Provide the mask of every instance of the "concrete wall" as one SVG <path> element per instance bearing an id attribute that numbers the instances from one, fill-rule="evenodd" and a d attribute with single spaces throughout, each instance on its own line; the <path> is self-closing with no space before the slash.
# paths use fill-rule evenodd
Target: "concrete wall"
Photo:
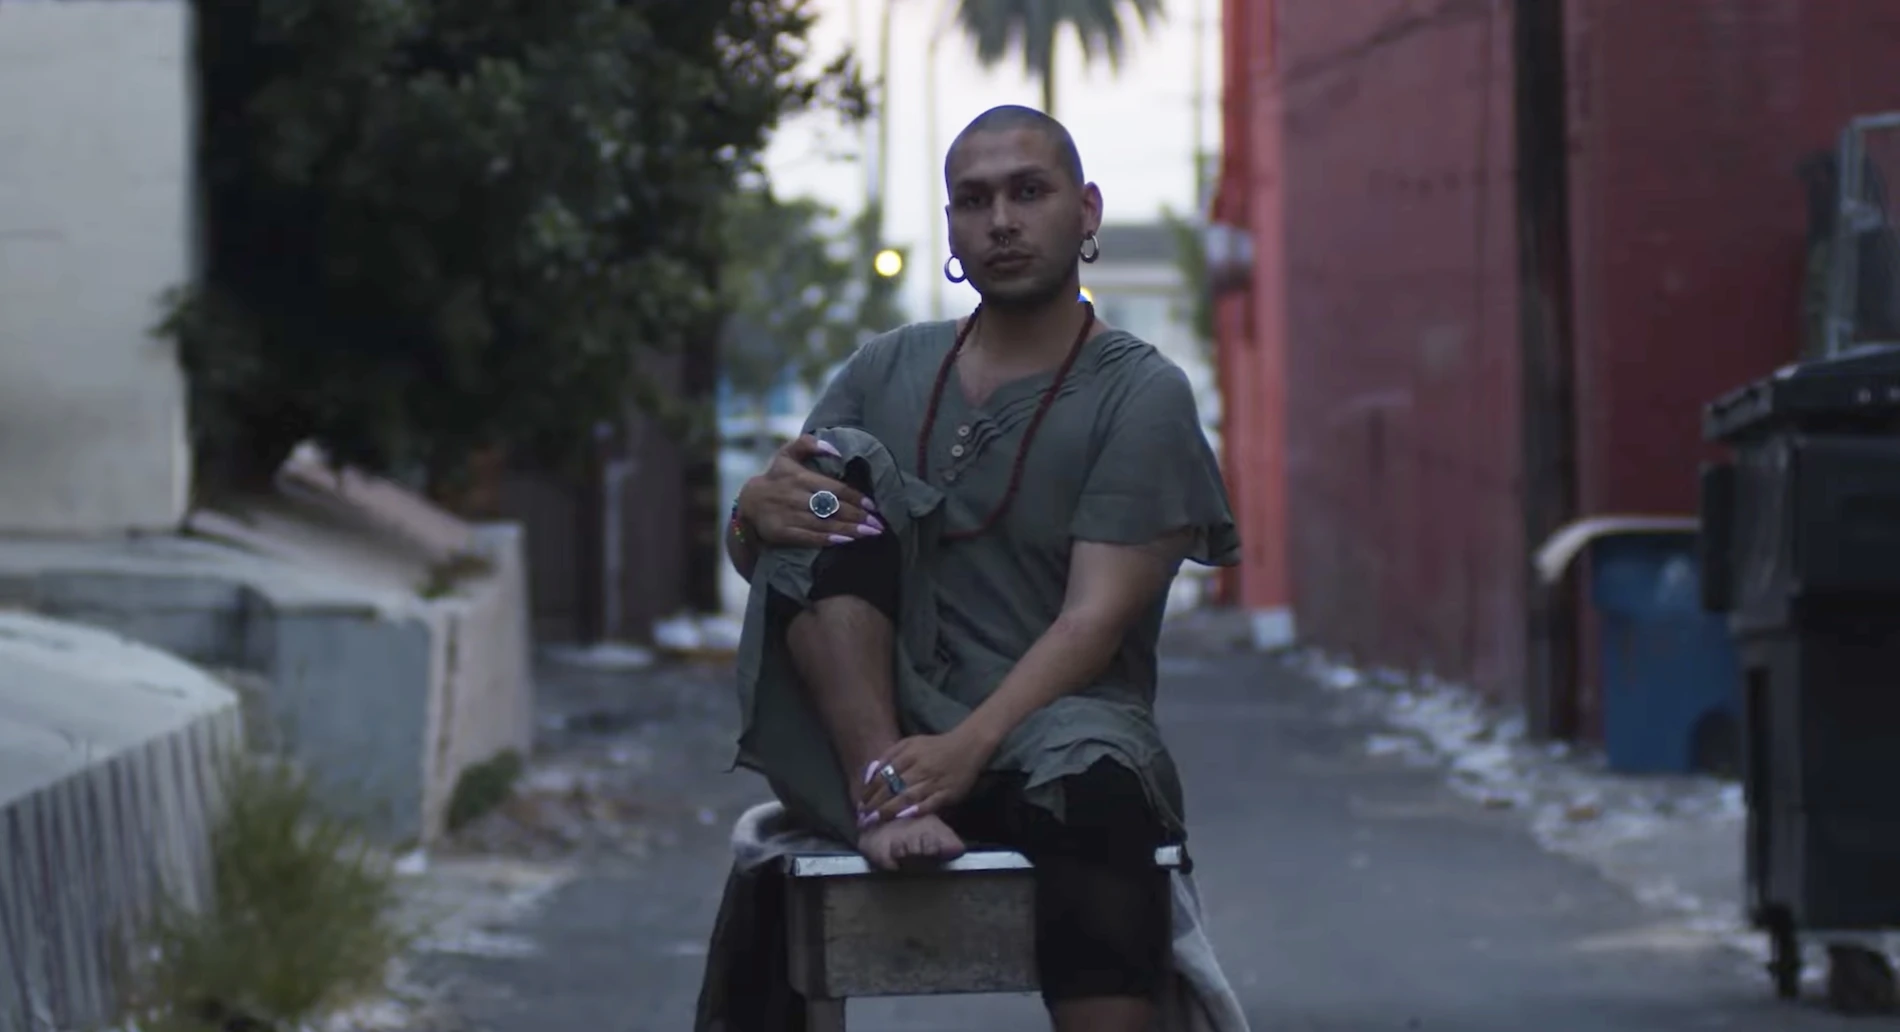
<path id="1" fill-rule="evenodd" d="M 189 279 L 191 246 L 191 105 L 187 71 L 190 5 L 180 0 L 64 0 L 57 3 L 0 3 L 0 195 L 0 485 L 0 532 L 87 533 L 176 526 L 186 506 L 189 477 L 184 383 L 171 348 L 152 339 L 161 293 Z"/>
<path id="2" fill-rule="evenodd" d="M 217 764 L 242 746 L 238 697 L 210 676 L 173 657 L 104 632 L 14 612 L 0 612 L 0 1032 L 24 1032 L 99 1027 L 115 1016 L 115 976 L 130 931 L 164 893 L 185 906 L 203 905 L 210 886 L 210 832 L 216 804 Z"/>
<path id="3" fill-rule="evenodd" d="M 257 746 L 297 757 L 334 808 L 366 820 L 377 836 L 394 843 L 431 840 L 441 833 L 450 793 L 463 770 L 508 748 L 526 754 L 532 737 L 526 592 L 519 536 L 511 527 L 483 528 L 477 536 L 493 567 L 434 597 L 422 597 L 427 565 L 364 534 L 350 535 L 309 515 L 261 512 L 240 521 L 193 520 L 232 543 L 164 536 L 105 541 L 0 539 L 0 602 L 104 628 L 171 651 L 245 685 Z"/>

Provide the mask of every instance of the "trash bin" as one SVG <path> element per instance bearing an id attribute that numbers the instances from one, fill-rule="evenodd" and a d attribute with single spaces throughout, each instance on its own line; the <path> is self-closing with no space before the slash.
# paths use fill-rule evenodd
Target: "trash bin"
<path id="1" fill-rule="evenodd" d="M 1771 936 L 1771 971 L 1782 996 L 1798 996 L 1800 984 L 1799 930 L 1832 935 L 1828 984 L 1834 1000 L 1894 1001 L 1894 973 L 1883 957 L 1837 936 L 1900 929 L 1900 736 L 1900 462 L 1900 348 L 1879 348 L 1792 366 L 1713 403 L 1705 413 L 1705 436 L 1733 448 L 1733 462 L 1704 471 L 1702 523 L 1706 533 L 1704 596 L 1710 608 L 1727 614 L 1740 661 L 1750 917 Z"/>
<path id="2" fill-rule="evenodd" d="M 1606 758 L 1611 769 L 1626 773 L 1739 774 L 1739 672 L 1735 646 L 1724 619 L 1703 609 L 1696 533 L 1651 532 L 1602 537 L 1589 546 L 1591 596 L 1600 621 L 1600 686 Z"/>

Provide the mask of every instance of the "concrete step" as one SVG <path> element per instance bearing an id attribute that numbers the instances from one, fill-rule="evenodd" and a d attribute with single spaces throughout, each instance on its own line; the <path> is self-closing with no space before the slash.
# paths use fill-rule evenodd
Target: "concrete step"
<path id="1" fill-rule="evenodd" d="M 98 1027 L 111 1016 L 116 997 L 113 975 L 126 936 L 167 888 L 186 905 L 202 904 L 210 891 L 210 835 L 221 759 L 243 747 L 237 694 L 206 673 L 167 653 L 105 631 L 16 612 L 0 612 L 0 987 L 0 1032 Z"/>

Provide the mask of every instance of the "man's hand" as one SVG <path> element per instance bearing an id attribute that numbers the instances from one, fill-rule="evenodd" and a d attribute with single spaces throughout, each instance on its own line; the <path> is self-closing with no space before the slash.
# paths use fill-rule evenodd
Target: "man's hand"
<path id="1" fill-rule="evenodd" d="M 967 798 L 989 759 L 989 751 L 971 736 L 952 731 L 946 734 L 911 737 L 898 742 L 866 771 L 867 780 L 861 792 L 859 810 L 861 815 L 875 814 L 878 821 L 903 820 L 939 812 Z M 893 795 L 882 772 L 886 765 L 894 769 L 905 791 Z"/>
<path id="2" fill-rule="evenodd" d="M 825 547 L 883 533 L 883 524 L 872 512 L 875 504 L 850 486 L 812 471 L 805 464 L 817 454 L 839 455 L 834 447 L 807 434 L 788 443 L 776 453 L 765 471 L 745 484 L 737 501 L 740 516 L 747 530 L 762 543 L 775 547 Z M 839 508 L 827 518 L 821 518 L 812 511 L 813 494 L 827 490 L 838 498 Z"/>

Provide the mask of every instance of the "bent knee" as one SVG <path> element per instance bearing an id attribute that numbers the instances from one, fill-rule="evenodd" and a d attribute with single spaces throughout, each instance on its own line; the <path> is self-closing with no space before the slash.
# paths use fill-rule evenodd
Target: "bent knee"
<path id="1" fill-rule="evenodd" d="M 1072 844 L 1074 850 L 1104 861 L 1132 861 L 1144 866 L 1152 865 L 1153 850 L 1165 844 L 1171 836 L 1152 803 L 1142 777 L 1131 768 L 1115 760 L 1103 758 L 1081 773 L 1061 779 L 1063 810 L 1061 838 Z"/>

